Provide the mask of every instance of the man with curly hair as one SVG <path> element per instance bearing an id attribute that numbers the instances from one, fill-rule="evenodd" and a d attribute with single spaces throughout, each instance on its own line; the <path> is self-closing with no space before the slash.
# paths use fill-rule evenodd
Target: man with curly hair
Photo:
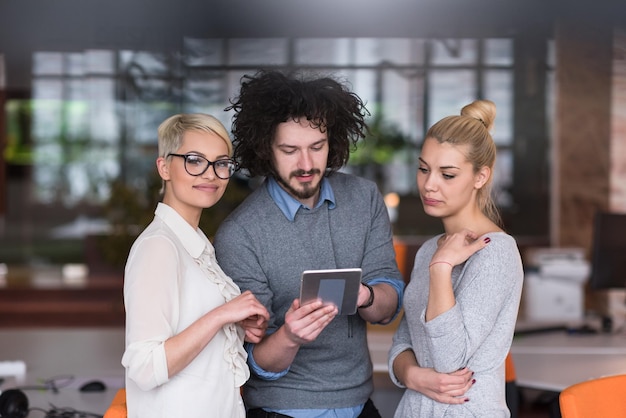
<path id="1" fill-rule="evenodd" d="M 239 95 L 227 110 L 234 109 L 233 128 L 235 158 L 250 175 L 265 177 L 264 182 L 222 223 L 215 237 L 216 254 L 221 267 L 243 290 L 250 290 L 266 306 L 271 316 L 266 336 L 260 343 L 247 345 L 252 376 L 243 390 L 249 417 L 381 417 L 370 398 L 373 391 L 372 368 L 366 337 L 366 323 L 390 323 L 399 312 L 405 284 L 396 264 L 389 216 L 376 183 L 338 171 L 348 162 L 350 152 L 367 132 L 365 117 L 369 114 L 362 100 L 342 83 L 331 77 L 306 78 L 301 74 L 286 74 L 276 71 L 261 71 L 253 76 L 244 76 Z M 336 307 L 318 301 L 301 305 L 299 299 L 300 277 L 304 270 L 361 267 L 363 274 L 357 304 L 357 314 L 339 315 Z"/>

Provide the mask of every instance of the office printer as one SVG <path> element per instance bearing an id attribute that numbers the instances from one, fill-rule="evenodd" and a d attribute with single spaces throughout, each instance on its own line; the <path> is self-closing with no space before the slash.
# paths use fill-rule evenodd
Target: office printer
<path id="1" fill-rule="evenodd" d="M 525 259 L 525 274 L 522 298 L 524 318 L 533 321 L 568 321 L 577 322 L 584 320 L 584 286 L 589 277 L 591 269 L 590 264 L 584 257 L 584 248 L 535 248 L 527 252 Z"/>

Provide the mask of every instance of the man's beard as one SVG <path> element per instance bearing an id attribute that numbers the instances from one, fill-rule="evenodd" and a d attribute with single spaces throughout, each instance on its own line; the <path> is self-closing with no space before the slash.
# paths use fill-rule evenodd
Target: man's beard
<path id="1" fill-rule="evenodd" d="M 308 199 L 312 197 L 317 193 L 318 193 L 321 187 L 321 180 L 314 186 L 316 187 L 311 186 L 311 183 L 300 183 L 303 189 L 296 189 L 291 186 L 288 180 L 294 177 L 306 175 L 311 175 L 320 174 L 320 170 L 316 169 L 309 170 L 311 171 L 298 170 L 294 171 L 289 174 L 289 179 L 285 180 L 282 176 L 276 176 L 277 182 L 290 194 L 298 199 Z"/>

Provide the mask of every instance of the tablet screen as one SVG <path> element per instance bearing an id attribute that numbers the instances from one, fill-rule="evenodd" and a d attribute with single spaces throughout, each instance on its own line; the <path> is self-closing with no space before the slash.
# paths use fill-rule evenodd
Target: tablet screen
<path id="1" fill-rule="evenodd" d="M 344 269 L 307 270 L 302 273 L 301 284 L 300 299 L 302 304 L 318 299 L 336 305 L 340 315 L 350 315 L 355 313 L 357 309 L 358 294 L 360 286 L 362 270 L 358 268 Z"/>

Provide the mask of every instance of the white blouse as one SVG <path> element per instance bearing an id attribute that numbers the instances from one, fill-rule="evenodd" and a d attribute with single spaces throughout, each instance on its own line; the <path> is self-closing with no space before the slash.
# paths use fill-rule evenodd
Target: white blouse
<path id="1" fill-rule="evenodd" d="M 132 246 L 125 269 L 124 298 L 126 313 L 126 347 L 121 363 L 126 369 L 126 393 L 129 418 L 187 417 L 245 417 L 245 410 L 239 388 L 249 378 L 249 370 L 246 364 L 247 355 L 243 347 L 243 330 L 232 323 L 224 326 L 190 364 L 176 375 L 168 377 L 164 341 L 182 331 L 204 314 L 239 295 L 241 291 L 217 264 L 214 248 L 201 230 L 194 230 L 173 208 L 159 202 L 152 222 L 141 234 Z"/>

